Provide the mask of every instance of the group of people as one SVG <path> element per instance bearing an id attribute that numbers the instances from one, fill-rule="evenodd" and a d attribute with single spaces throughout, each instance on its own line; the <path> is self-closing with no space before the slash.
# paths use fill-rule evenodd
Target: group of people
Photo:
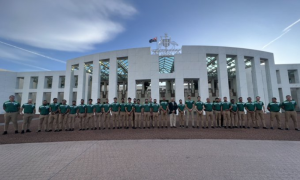
<path id="1" fill-rule="evenodd" d="M 60 104 L 55 97 L 50 105 L 45 99 L 40 107 L 38 107 L 39 117 L 38 132 L 44 131 L 49 132 L 53 131 L 58 132 L 63 130 L 68 131 L 74 131 L 75 127 L 76 119 L 78 119 L 79 131 L 88 130 L 107 129 L 129 129 L 130 125 L 133 129 L 142 128 L 169 128 L 167 127 L 176 128 L 176 117 L 179 117 L 179 128 L 188 128 L 191 121 L 193 128 L 234 128 L 250 128 L 251 124 L 253 128 L 258 129 L 260 121 L 263 129 L 267 129 L 264 117 L 266 110 L 264 104 L 258 95 L 253 103 L 251 97 L 247 97 L 247 102 L 243 102 L 243 98 L 240 96 L 236 104 L 233 98 L 229 103 L 226 96 L 221 103 L 221 98 L 217 98 L 212 103 L 208 97 L 204 103 L 199 95 L 196 102 L 192 100 L 190 94 L 184 104 L 180 98 L 178 105 L 172 97 L 169 103 L 164 97 L 159 104 L 156 99 L 145 99 L 144 104 L 141 104 L 139 99 L 134 98 L 133 100 L 129 97 L 127 102 L 122 98 L 119 104 L 115 96 L 113 103 L 109 103 L 108 98 L 102 104 L 99 97 L 94 105 L 91 98 L 86 105 L 83 98 L 78 106 L 74 100 L 70 106 L 64 98 Z M 26 132 L 31 132 L 30 127 L 31 122 L 36 112 L 36 108 L 31 99 L 26 103 L 21 106 L 15 100 L 12 94 L 8 101 L 4 102 L 3 107 L 5 114 L 5 123 L 3 135 L 7 134 L 9 124 L 11 120 L 15 129 L 15 133 L 18 133 L 18 127 L 17 118 L 20 113 L 23 117 L 22 134 Z M 267 106 L 267 108 L 270 113 L 270 129 L 273 129 L 273 121 L 277 119 L 277 128 L 282 130 L 280 112 L 284 109 L 285 119 L 285 129 L 289 131 L 289 119 L 293 119 L 294 129 L 298 131 L 296 107 L 297 103 L 288 94 L 285 101 L 281 103 L 277 102 L 275 96 Z M 196 117 L 194 119 L 194 113 L 196 113 Z"/>

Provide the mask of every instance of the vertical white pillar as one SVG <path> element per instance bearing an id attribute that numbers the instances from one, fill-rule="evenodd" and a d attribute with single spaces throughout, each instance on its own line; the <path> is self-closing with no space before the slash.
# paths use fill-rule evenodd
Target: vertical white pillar
<path id="1" fill-rule="evenodd" d="M 227 67 L 227 63 L 226 54 L 219 54 L 217 64 L 218 83 L 219 85 L 219 96 L 220 98 L 227 97 L 229 99 L 230 99 L 229 92 L 228 78 Z"/>
<path id="2" fill-rule="evenodd" d="M 86 73 L 85 79 L 85 83 L 84 92 L 85 90 L 84 98 L 87 103 L 89 98 L 88 96 L 89 92 L 90 80 L 90 74 Z"/>
<path id="3" fill-rule="evenodd" d="M 44 99 L 42 98 L 44 98 L 44 94 L 45 80 L 45 76 L 43 75 L 38 77 L 39 79 L 38 78 L 39 83 L 38 81 L 36 100 L 36 111 L 38 115 L 39 111 L 38 113 L 38 107 L 42 105 Z"/>
<path id="4" fill-rule="evenodd" d="M 263 88 L 263 80 L 261 71 L 260 58 L 259 56 L 255 56 L 251 61 L 251 68 L 253 88 L 254 99 L 254 101 L 256 96 L 260 96 L 262 101 L 265 100 Z"/>
<path id="5" fill-rule="evenodd" d="M 79 63 L 78 78 L 77 95 L 77 104 L 79 104 L 81 99 L 84 99 L 85 95 L 85 92 L 86 76 L 85 63 L 83 62 L 81 62 Z M 85 98 L 85 103 L 87 103 L 87 101 Z"/>
<path id="6" fill-rule="evenodd" d="M 265 61 L 265 68 L 267 83 L 268 90 L 268 95 L 269 95 L 268 99 L 271 100 L 272 97 L 277 97 L 275 98 L 279 99 L 279 94 L 277 81 L 276 76 L 276 71 L 275 67 L 273 54 L 266 60 Z"/>
<path id="7" fill-rule="evenodd" d="M 285 100 L 285 96 L 288 95 L 292 94 L 291 93 L 291 92 L 288 79 L 288 71 L 285 69 L 280 69 L 279 71 L 281 82 L 281 86 L 282 90 L 283 100 Z"/>
<path id="8" fill-rule="evenodd" d="M 157 99 L 157 102 L 159 102 L 159 79 L 157 78 L 152 78 L 151 81 L 151 95 L 152 99 Z"/>
<path id="9" fill-rule="evenodd" d="M 242 97 L 244 102 L 246 100 L 248 96 L 248 91 L 247 82 L 245 66 L 244 56 L 242 55 L 237 55 L 235 62 L 236 70 L 236 82 L 237 94 L 237 98 Z"/>
<path id="10" fill-rule="evenodd" d="M 73 96 L 74 80 L 74 71 L 72 71 L 72 65 L 68 63 L 67 63 L 65 79 L 64 95 L 64 99 L 66 99 L 68 104 L 71 104 L 73 100 Z M 76 100 L 75 98 L 74 100 Z"/>
<path id="11" fill-rule="evenodd" d="M 96 103 L 96 99 L 99 98 L 100 98 L 100 94 L 101 88 L 100 90 L 101 78 L 101 73 L 100 64 L 98 59 L 97 59 L 93 61 L 93 67 L 92 84 L 92 88 L 91 93 L 92 93 L 91 97 Z"/>
<path id="12" fill-rule="evenodd" d="M 61 102 L 59 101 L 63 100 L 58 97 L 58 88 L 59 80 L 59 76 L 55 74 L 55 75 L 52 76 L 52 81 L 51 96 L 51 100 L 52 102 L 53 98 L 58 98 L 58 102 Z"/>
<path id="13" fill-rule="evenodd" d="M 27 75 L 24 77 L 23 90 L 25 90 L 22 94 L 22 98 L 21 102 L 23 103 L 27 103 L 29 97 L 29 93 L 28 91 L 30 87 L 29 87 L 31 83 L 31 77 Z M 39 82 L 41 77 L 39 77 L 39 78 L 38 80 Z M 40 82 L 38 84 L 39 86 Z"/>
<path id="14" fill-rule="evenodd" d="M 198 83 L 198 92 L 199 96 L 201 96 L 202 101 L 205 101 L 207 97 L 208 98 L 209 98 L 208 83 L 208 76 L 206 62 L 206 54 L 199 54 L 199 61 L 202 62 L 200 63 L 205 65 L 199 67 L 200 69 L 200 75 Z M 213 80 L 212 82 L 212 88 L 213 86 Z"/>
<path id="15" fill-rule="evenodd" d="M 175 94 L 175 101 L 178 102 L 180 101 L 178 100 L 182 99 L 183 103 L 185 101 L 184 96 L 184 79 L 182 78 L 176 78 L 175 81 L 175 89 L 176 87 Z"/>
<path id="16" fill-rule="evenodd" d="M 117 60 L 116 56 L 111 55 L 109 61 L 110 65 L 109 76 L 109 101 L 112 102 L 113 102 L 113 98 L 116 97 L 117 97 L 117 83 L 118 79 L 117 74 L 117 69 L 118 67 Z"/>

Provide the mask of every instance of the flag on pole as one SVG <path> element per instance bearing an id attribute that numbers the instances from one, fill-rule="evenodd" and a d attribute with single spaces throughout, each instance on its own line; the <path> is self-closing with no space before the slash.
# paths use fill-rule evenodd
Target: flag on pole
<path id="1" fill-rule="evenodd" d="M 156 42 L 157 42 L 157 37 L 151 39 L 150 38 L 149 43 Z"/>

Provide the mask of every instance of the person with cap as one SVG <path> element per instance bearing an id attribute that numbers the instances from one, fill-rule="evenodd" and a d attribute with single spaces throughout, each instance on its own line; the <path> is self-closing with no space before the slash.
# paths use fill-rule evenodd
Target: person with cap
<path id="1" fill-rule="evenodd" d="M 168 103 L 166 99 L 164 98 L 166 97 L 163 97 L 161 102 L 160 104 L 161 108 L 160 106 L 161 114 L 161 128 L 163 128 L 164 127 L 164 123 L 165 124 L 165 128 L 168 128 L 168 117 L 167 119 L 169 109 L 168 108 Z"/>
<path id="2" fill-rule="evenodd" d="M 35 112 L 36 114 L 35 106 L 32 102 L 32 99 L 28 99 L 28 102 L 22 105 L 21 110 L 20 108 L 20 113 L 23 117 L 23 122 L 21 134 L 24 134 L 26 129 L 26 132 L 31 132 L 30 129 L 31 122 L 34 117 Z M 23 111 L 24 109 L 24 113 L 22 113 Z"/>
<path id="3" fill-rule="evenodd" d="M 283 103 L 282 101 L 281 108 L 285 111 L 284 115 L 285 113 L 285 129 L 288 130 L 289 130 L 289 119 L 293 119 L 292 120 L 294 124 L 294 127 L 296 131 L 299 131 L 298 126 L 297 119 L 297 115 L 296 108 L 297 104 L 296 101 L 292 100 L 292 98 L 289 94 L 288 96 L 287 94 L 286 99 Z"/>
<path id="4" fill-rule="evenodd" d="M 210 127 L 213 128 L 215 127 L 215 119 L 213 115 L 213 103 L 211 103 L 209 98 L 207 98 L 205 103 L 203 104 L 205 113 L 206 115 L 206 128 L 208 128 L 208 124 L 210 123 Z"/>
<path id="5" fill-rule="evenodd" d="M 127 124 L 126 125 L 126 129 L 129 129 L 129 121 L 131 124 L 132 129 L 136 129 L 136 127 L 135 127 L 133 119 L 134 107 L 133 102 L 132 104 L 131 99 L 129 96 L 128 101 L 125 105 L 126 116 L 126 120 Z M 125 128 L 125 123 L 124 126 Z"/>
<path id="6" fill-rule="evenodd" d="M 112 120 L 113 129 L 115 129 L 115 124 L 118 130 L 119 128 L 119 119 L 120 109 L 120 105 L 117 101 L 117 97 L 114 97 L 114 102 L 112 103 L 111 104 Z"/>
<path id="7" fill-rule="evenodd" d="M 18 125 L 17 118 L 20 111 L 20 105 L 19 103 L 15 101 L 15 97 L 16 96 L 13 95 L 9 96 L 9 100 L 3 103 L 3 108 L 5 112 L 4 116 L 5 120 L 4 129 L 3 135 L 6 135 L 7 133 L 10 121 L 12 122 L 15 130 L 15 134 L 19 133 L 18 132 Z"/>
<path id="8" fill-rule="evenodd" d="M 86 108 L 86 104 L 84 104 L 84 99 L 81 99 L 81 103 L 76 107 L 78 107 L 77 112 L 77 113 L 79 117 L 79 131 L 85 130 L 85 124 L 86 112 L 87 112 Z"/>
<path id="9" fill-rule="evenodd" d="M 103 117 L 104 115 L 103 120 L 103 130 L 107 127 L 109 129 L 110 129 L 111 113 L 111 104 L 109 104 L 109 100 L 107 98 L 106 101 L 103 105 Z"/>
<path id="10" fill-rule="evenodd" d="M 186 125 L 188 128 L 189 121 L 192 121 L 192 127 L 195 128 L 194 121 L 194 114 L 193 110 L 195 105 L 195 103 L 192 99 L 191 101 L 191 97 L 192 96 L 188 95 L 188 99 L 185 101 L 186 111 Z"/>
<path id="11" fill-rule="evenodd" d="M 39 116 L 39 120 L 38 131 L 36 132 L 41 132 L 43 125 L 44 127 L 45 132 L 49 132 L 48 129 L 48 122 L 50 110 L 50 108 L 48 104 L 47 100 L 43 100 L 43 102 L 41 106 L 39 106 L 39 110 L 38 110 L 40 114 Z"/>
<path id="12" fill-rule="evenodd" d="M 277 101 L 276 97 L 273 97 L 271 102 L 268 104 L 267 108 L 270 112 L 270 129 L 273 129 L 273 122 L 276 117 L 278 129 L 283 130 L 281 127 L 281 123 L 280 120 L 281 122 L 280 112 L 281 104 L 278 102 Z"/>

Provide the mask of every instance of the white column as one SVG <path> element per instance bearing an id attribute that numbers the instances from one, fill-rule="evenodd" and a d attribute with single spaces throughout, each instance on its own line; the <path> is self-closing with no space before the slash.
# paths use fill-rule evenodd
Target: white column
<path id="1" fill-rule="evenodd" d="M 113 98 L 116 97 L 117 97 L 117 79 L 118 81 L 117 74 L 117 69 L 118 63 L 117 65 L 117 60 L 116 56 L 111 56 L 109 60 L 110 65 L 109 76 L 109 101 L 112 102 L 113 102 Z"/>
<path id="2" fill-rule="evenodd" d="M 184 88 L 183 83 L 184 85 L 184 79 L 182 78 L 176 78 L 175 81 L 175 89 L 176 87 L 175 94 L 175 101 L 178 102 L 179 102 L 179 99 L 182 99 L 183 103 L 185 101 L 184 96 Z"/>
<path id="3" fill-rule="evenodd" d="M 81 99 L 84 99 L 85 95 L 85 92 L 86 76 L 85 63 L 83 62 L 81 62 L 79 63 L 78 78 L 77 95 L 77 104 L 79 104 Z M 87 102 L 86 98 L 85 100 L 85 104 Z"/>
<path id="4" fill-rule="evenodd" d="M 25 90 L 22 94 L 22 98 L 21 102 L 23 103 L 27 103 L 29 96 L 29 87 L 31 83 L 31 78 L 30 76 L 26 76 L 24 77 L 23 90 Z M 39 76 L 38 83 L 38 87 L 40 84 L 40 78 Z"/>
<path id="5" fill-rule="evenodd" d="M 288 71 L 285 69 L 279 69 L 279 71 L 281 82 L 281 86 L 282 90 L 283 100 L 285 100 L 285 96 L 288 95 L 292 94 L 291 93 L 290 87 L 288 79 Z"/>
<path id="6" fill-rule="evenodd" d="M 151 98 L 154 99 L 152 100 L 157 99 L 157 102 L 159 102 L 159 79 L 157 78 L 152 78 L 151 81 Z"/>
<path id="7" fill-rule="evenodd" d="M 38 107 L 42 105 L 44 99 L 42 98 L 44 98 L 44 94 L 45 80 L 45 76 L 43 75 L 38 77 L 39 78 L 38 80 L 39 82 L 37 88 L 36 103 L 36 111 L 38 115 L 39 111 L 38 113 Z"/>
<path id="8" fill-rule="evenodd" d="M 253 87 L 254 101 L 256 96 L 260 96 L 262 101 L 265 100 L 263 88 L 263 80 L 261 71 L 260 58 L 259 56 L 255 56 L 251 61 L 251 70 Z"/>
<path id="9" fill-rule="evenodd" d="M 74 71 L 72 71 L 72 66 L 71 64 L 67 64 L 65 79 L 64 95 L 64 99 L 66 99 L 68 104 L 71 104 L 73 100 L 73 96 L 74 80 Z M 74 100 L 76 100 L 75 98 Z"/>
<path id="10" fill-rule="evenodd" d="M 93 67 L 92 84 L 91 97 L 96 103 L 96 99 L 99 98 L 100 98 L 100 94 L 101 88 L 100 90 L 101 78 L 101 73 L 99 60 L 94 60 L 93 63 Z"/>
<path id="11" fill-rule="evenodd" d="M 207 97 L 208 99 L 209 97 L 208 80 L 208 76 L 206 62 L 206 54 L 199 54 L 199 60 L 202 64 L 206 64 L 204 65 L 199 67 L 200 69 L 200 77 L 198 83 L 198 92 L 199 96 L 201 96 L 202 101 L 205 101 Z M 212 88 L 213 86 L 213 82 L 215 81 L 212 81 Z"/>
<path id="12" fill-rule="evenodd" d="M 51 100 L 52 102 L 53 98 L 58 98 L 58 102 L 59 102 L 63 99 L 59 99 L 58 94 L 58 88 L 59 80 L 59 76 L 55 74 L 55 75 L 52 76 L 52 81 L 51 96 Z"/>
<path id="13" fill-rule="evenodd" d="M 85 83 L 84 92 L 85 90 L 84 98 L 87 103 L 89 98 L 88 97 L 89 92 L 90 80 L 90 74 L 87 73 L 85 77 Z"/>
<path id="14" fill-rule="evenodd" d="M 128 83 L 127 87 L 128 91 L 128 97 L 131 97 L 132 99 L 136 97 L 136 79 L 135 81 L 134 77 L 132 77 L 129 75 L 130 73 L 128 75 Z"/>
<path id="15" fill-rule="evenodd" d="M 276 71 L 274 61 L 273 54 L 271 58 L 270 56 L 269 59 L 265 60 L 265 67 L 267 83 L 268 90 L 268 95 L 269 95 L 268 99 L 271 100 L 272 97 L 276 97 L 278 100 L 279 98 L 278 86 L 276 76 Z"/>
<path id="16" fill-rule="evenodd" d="M 237 98 L 242 97 L 245 102 L 248 96 L 248 91 L 247 82 L 245 66 L 244 56 L 242 55 L 237 55 L 235 62 L 236 70 L 236 82 L 237 94 Z"/>
<path id="17" fill-rule="evenodd" d="M 227 97 L 229 99 L 230 99 L 229 92 L 228 78 L 227 67 L 227 63 L 226 54 L 219 54 L 219 56 L 217 62 L 218 62 L 217 65 L 218 83 L 219 85 L 219 96 L 220 98 Z"/>

